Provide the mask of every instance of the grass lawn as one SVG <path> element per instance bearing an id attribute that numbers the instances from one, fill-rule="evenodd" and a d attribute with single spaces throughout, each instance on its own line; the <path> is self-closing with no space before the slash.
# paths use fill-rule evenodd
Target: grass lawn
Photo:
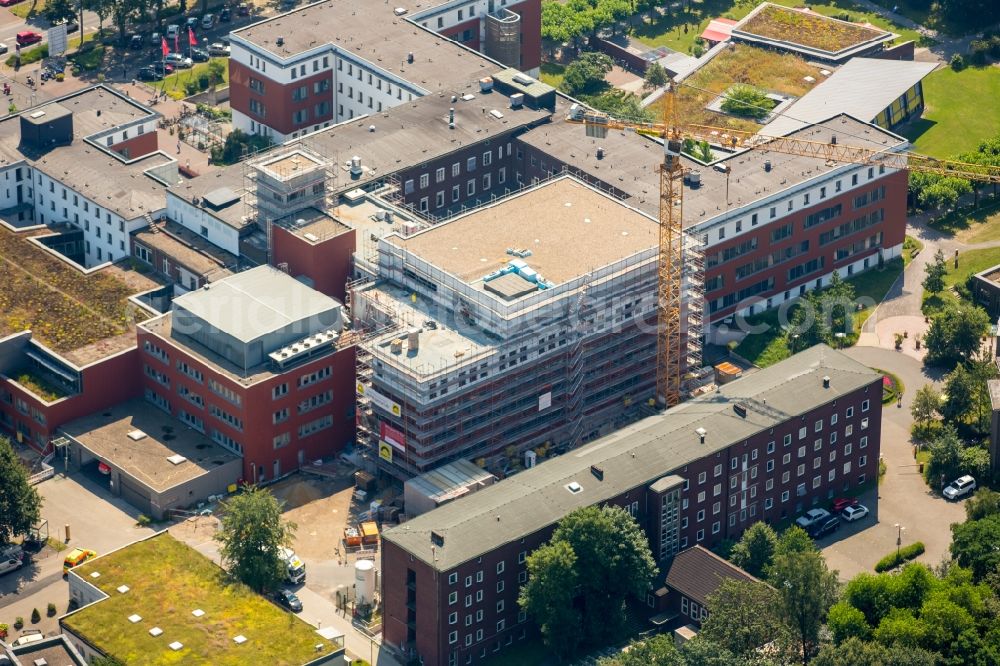
<path id="1" fill-rule="evenodd" d="M 923 243 L 914 237 L 908 235 L 905 236 L 903 252 L 904 266 L 908 266 L 911 261 L 919 252 L 923 250 Z"/>
<path id="2" fill-rule="evenodd" d="M 39 15 L 45 11 L 46 5 L 46 0 L 29 0 L 15 5 L 9 8 L 12 14 L 23 19 Z"/>
<path id="3" fill-rule="evenodd" d="M 994 223 L 999 219 L 1000 207 L 1000 201 L 982 204 L 976 211 L 965 208 L 953 211 L 930 222 L 930 226 L 942 233 L 956 238 L 967 244 L 972 243 L 984 242 L 1000 238 L 1000 231 L 993 230 Z M 981 199 L 990 191 L 984 188 L 981 192 Z"/>
<path id="4" fill-rule="evenodd" d="M 922 309 L 925 314 L 932 314 L 942 309 L 949 304 L 960 302 L 959 298 L 953 290 L 957 286 L 964 286 L 970 276 L 987 269 L 1000 263 L 1000 248 L 986 248 L 988 249 L 971 250 L 960 254 L 958 258 L 959 262 L 959 268 L 954 268 L 953 256 L 947 257 L 948 263 L 948 271 L 945 277 L 945 290 L 938 294 L 929 294 L 925 292 L 923 296 Z"/>
<path id="5" fill-rule="evenodd" d="M 899 377 L 895 374 L 883 369 L 877 368 L 871 368 L 875 371 L 890 378 L 891 386 L 887 386 L 883 383 L 883 391 L 882 404 L 888 404 L 895 403 L 898 397 L 902 395 L 905 390 L 905 386 Z"/>
<path id="6" fill-rule="evenodd" d="M 209 63 L 197 63 L 191 68 L 178 70 L 164 78 L 161 82 L 154 84 L 158 88 L 165 91 L 169 96 L 175 99 L 182 99 L 188 96 L 184 86 L 191 81 L 196 81 L 202 74 L 207 75 L 208 71 Z M 223 71 L 223 77 L 224 81 L 221 85 L 228 83 L 229 72 L 228 65 L 225 58 L 212 58 L 213 61 L 221 60 L 226 66 Z"/>
<path id="7" fill-rule="evenodd" d="M 552 86 L 558 89 L 564 79 L 565 66 L 557 63 L 543 62 L 541 65 L 541 70 L 539 78 L 542 82 Z"/>
<path id="8" fill-rule="evenodd" d="M 947 158 L 976 148 L 980 141 L 1000 134 L 1000 105 L 984 103 L 984 100 L 1000 99 L 1000 67 L 968 68 L 958 73 L 947 67 L 934 71 L 923 80 L 923 86 L 926 106 L 921 117 L 906 126 L 902 132 L 914 145 L 916 152 L 940 158 Z"/>
<path id="9" fill-rule="evenodd" d="M 83 565 L 76 572 L 84 580 L 100 588 L 109 598 L 78 610 L 63 619 L 73 632 L 130 666 L 181 664 L 240 665 L 249 663 L 299 665 L 334 651 L 333 644 L 321 638 L 310 625 L 241 585 L 230 581 L 226 573 L 203 555 L 164 532 Z M 148 633 L 153 626 L 162 629 L 163 634 L 155 638 Z M 184 647 L 174 652 L 167 646 L 175 640 Z M 248 640 L 239 646 L 232 639 L 240 634 Z M 191 614 L 196 609 L 204 610 L 204 616 L 198 619 Z M 142 620 L 132 624 L 127 618 L 134 613 Z M 131 589 L 123 595 L 116 590 L 125 584 Z M 89 576 L 95 571 L 101 574 L 96 580 Z M 318 654 L 315 647 L 324 644 L 324 650 Z"/>
<path id="10" fill-rule="evenodd" d="M 712 18 L 723 17 L 738 20 L 749 14 L 750 8 L 735 6 L 734 0 L 691 0 L 691 11 L 676 11 L 669 15 L 658 15 L 653 23 L 646 22 L 634 28 L 633 36 L 648 46 L 666 46 L 676 51 L 690 53 L 698 36 L 703 32 Z M 900 35 L 899 42 L 913 40 L 922 43 L 928 41 L 914 30 L 908 29 L 893 23 L 872 12 L 865 11 L 849 0 L 825 0 L 817 3 L 808 3 L 811 9 L 823 15 L 834 16 L 849 13 L 852 21 L 860 23 L 869 22 L 878 27 Z M 802 6 L 802 0 L 771 0 L 776 4 L 792 7 Z"/>
<path id="11" fill-rule="evenodd" d="M 736 353 L 758 366 L 766 367 L 791 356 L 785 334 L 779 323 L 779 309 L 773 309 L 746 319 L 748 324 L 766 326 L 765 332 L 748 334 L 735 349 Z M 847 280 L 854 287 L 857 299 L 869 298 L 877 305 L 885 296 L 904 268 L 902 260 L 897 259 L 886 262 L 883 270 L 873 269 Z M 847 339 L 848 347 L 855 342 L 863 324 L 875 309 L 873 305 L 853 314 L 854 337 Z M 786 319 L 791 320 L 795 305 L 786 311 Z"/>

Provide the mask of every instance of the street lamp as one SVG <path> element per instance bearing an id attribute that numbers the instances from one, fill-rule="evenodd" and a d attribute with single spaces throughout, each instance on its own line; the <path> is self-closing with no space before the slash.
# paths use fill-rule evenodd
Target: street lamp
<path id="1" fill-rule="evenodd" d="M 901 537 L 902 533 L 905 529 L 905 527 L 897 523 L 893 525 L 897 530 L 897 561 L 899 558 L 901 543 Z"/>

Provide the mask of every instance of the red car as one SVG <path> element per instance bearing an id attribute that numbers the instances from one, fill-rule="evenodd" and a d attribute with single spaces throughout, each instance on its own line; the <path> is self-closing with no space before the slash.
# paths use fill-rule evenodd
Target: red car
<path id="1" fill-rule="evenodd" d="M 17 44 L 22 47 L 42 41 L 43 37 L 41 34 L 31 31 L 24 31 L 17 33 L 16 38 Z"/>
<path id="2" fill-rule="evenodd" d="M 832 513 L 838 514 L 848 507 L 857 507 L 860 501 L 856 498 L 850 498 L 842 497 L 833 500 L 832 505 Z"/>
<path id="3" fill-rule="evenodd" d="M 0 7 L 6 7 L 11 6 L 17 3 L 23 1 L 21 0 L 0 0 Z"/>

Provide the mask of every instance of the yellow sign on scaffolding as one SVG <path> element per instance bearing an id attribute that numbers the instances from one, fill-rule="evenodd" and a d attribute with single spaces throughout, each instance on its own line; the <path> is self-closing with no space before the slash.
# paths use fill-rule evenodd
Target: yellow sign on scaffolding
<path id="1" fill-rule="evenodd" d="M 379 441 L 379 457 L 391 463 L 393 458 L 393 453 L 392 446 L 388 442 L 384 441 Z"/>

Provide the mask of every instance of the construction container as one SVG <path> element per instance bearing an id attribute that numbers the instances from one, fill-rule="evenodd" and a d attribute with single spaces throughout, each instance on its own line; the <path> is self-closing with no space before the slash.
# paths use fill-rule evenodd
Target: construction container
<path id="1" fill-rule="evenodd" d="M 356 528 L 352 527 L 346 527 L 344 530 L 344 540 L 346 545 L 350 547 L 356 547 L 362 545 L 362 539 L 360 531 Z"/>
<path id="2" fill-rule="evenodd" d="M 729 382 L 742 376 L 742 370 L 737 366 L 728 362 L 723 362 L 715 366 L 716 379 L 716 383 L 721 385 Z"/>
<path id="3" fill-rule="evenodd" d="M 377 544 L 379 535 L 378 526 L 374 521 L 367 521 L 360 524 L 361 540 L 363 545 L 372 545 Z"/>
<path id="4" fill-rule="evenodd" d="M 363 471 L 357 471 L 355 474 L 355 488 L 363 490 L 367 493 L 372 493 L 375 489 L 375 480 L 374 476 L 367 472 Z"/>

